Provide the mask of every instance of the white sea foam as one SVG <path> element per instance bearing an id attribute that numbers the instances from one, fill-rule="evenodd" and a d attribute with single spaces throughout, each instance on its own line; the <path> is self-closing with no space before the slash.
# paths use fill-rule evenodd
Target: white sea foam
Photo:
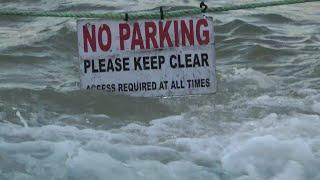
<path id="1" fill-rule="evenodd" d="M 272 77 L 251 68 L 235 68 L 234 67 L 233 72 L 232 74 L 225 75 L 228 77 L 226 77 L 228 82 L 236 82 L 240 83 L 242 82 L 246 82 L 247 86 L 253 88 L 261 88 L 265 89 L 272 88 L 276 88 L 277 83 L 275 81 Z"/>
<path id="2" fill-rule="evenodd" d="M 6 161 L 0 163 L 3 166 L 17 166 L 21 168 L 12 170 L 7 169 L 2 171 L 2 177 L 31 177 L 39 180 L 49 174 L 55 174 L 55 177 L 73 177 L 77 179 L 86 179 L 90 177 L 94 179 L 102 179 L 106 177 L 113 179 L 208 179 L 220 179 L 224 177 L 235 179 L 266 179 L 281 180 L 286 178 L 311 179 L 320 175 L 317 170 L 320 166 L 319 152 L 320 136 L 320 117 L 316 115 L 306 115 L 302 114 L 284 115 L 270 114 L 261 120 L 247 122 L 240 125 L 236 131 L 230 131 L 223 135 L 202 136 L 196 137 L 185 133 L 185 129 L 189 128 L 188 132 L 201 131 L 202 126 L 195 125 L 202 120 L 195 118 L 189 118 L 185 115 L 168 117 L 154 120 L 147 126 L 132 124 L 125 126 L 118 130 L 102 131 L 87 129 L 83 130 L 68 126 L 48 126 L 23 128 L 19 126 L 5 123 L 0 125 L 0 137 L 6 137 L 6 140 L 0 139 L 0 158 L 4 157 L 12 159 L 13 165 Z M 24 138 L 28 141 L 19 141 Z"/>

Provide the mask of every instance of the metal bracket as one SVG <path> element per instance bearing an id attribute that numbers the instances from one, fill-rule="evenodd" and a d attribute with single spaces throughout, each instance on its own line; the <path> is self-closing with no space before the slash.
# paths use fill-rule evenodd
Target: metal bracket
<path id="1" fill-rule="evenodd" d="M 164 15 L 163 8 L 164 7 L 160 6 L 160 19 L 163 20 L 164 19 Z"/>
<path id="2" fill-rule="evenodd" d="M 204 2 L 203 0 L 200 4 L 201 12 L 204 13 L 205 13 L 208 7 Z"/>

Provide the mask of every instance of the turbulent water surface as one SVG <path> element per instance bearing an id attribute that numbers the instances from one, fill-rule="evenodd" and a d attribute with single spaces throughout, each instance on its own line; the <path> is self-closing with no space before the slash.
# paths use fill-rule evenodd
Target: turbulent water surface
<path id="1" fill-rule="evenodd" d="M 218 92 L 214 95 L 160 99 L 156 98 L 135 98 L 111 95 L 100 92 L 79 91 L 79 63 L 77 51 L 76 19 L 64 18 L 0 17 L 0 179 L 39 179 L 142 179 L 149 180 L 180 179 L 227 180 L 231 179 L 244 180 L 320 180 L 320 10 L 320 3 L 305 4 L 237 11 L 213 14 L 216 36 Z M 85 0 L 27 0 L 1 0 L 0 9 L 48 10 L 100 12 L 155 9 L 162 5 L 169 9 L 198 6 L 199 1 L 191 0 L 137 0 L 133 1 Z M 233 3 L 245 3 L 250 1 L 212 1 L 207 2 L 211 7 Z"/>

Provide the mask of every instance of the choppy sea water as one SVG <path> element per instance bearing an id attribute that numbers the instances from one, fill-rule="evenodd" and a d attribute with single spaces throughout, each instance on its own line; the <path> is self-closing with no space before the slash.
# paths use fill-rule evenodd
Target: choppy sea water
<path id="1" fill-rule="evenodd" d="M 320 3 L 308 3 L 298 5 L 264 8 L 212 14 L 215 23 L 216 39 L 218 92 L 213 95 L 160 99 L 156 98 L 134 98 L 110 95 L 101 92 L 79 91 L 79 63 L 77 51 L 76 20 L 68 18 L 0 17 L 0 179 L 40 179 L 143 179 L 147 180 L 180 179 L 227 180 L 231 179 L 244 180 L 316 180 L 320 178 Z M 1 0 L 1 9 L 55 10 L 99 12 L 153 9 L 165 4 L 169 8 L 184 8 L 188 6 L 198 6 L 199 2 L 194 0 L 162 1 L 140 0 L 133 1 L 85 0 L 59 0 L 55 1 L 43 0 L 22 1 L 18 0 Z M 212 1 L 207 2 L 210 7 L 233 3 L 243 3 L 252 1 Z"/>

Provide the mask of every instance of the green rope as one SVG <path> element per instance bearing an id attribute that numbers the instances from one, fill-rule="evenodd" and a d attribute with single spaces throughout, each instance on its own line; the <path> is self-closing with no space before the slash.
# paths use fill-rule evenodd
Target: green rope
<path id="1" fill-rule="evenodd" d="M 30 11 L 8 10 L 0 10 L 0 16 L 23 16 L 46 17 L 61 17 L 84 18 L 92 18 L 115 19 L 124 19 L 126 14 L 122 13 L 96 13 L 74 12 L 66 12 L 44 11 Z M 206 12 L 211 13 L 228 11 L 232 10 L 251 9 L 255 8 L 264 7 L 276 6 L 294 4 L 312 2 L 320 2 L 320 0 L 280 0 L 278 1 L 264 2 L 256 3 L 252 3 L 236 5 L 231 5 L 219 7 L 214 7 L 208 8 Z M 202 14 L 201 9 L 199 8 L 195 8 L 193 9 L 189 9 L 169 11 L 164 12 L 164 17 L 166 18 L 179 17 L 195 15 Z M 160 18 L 160 12 L 143 12 L 145 13 L 137 12 L 133 12 L 129 14 L 129 19 L 135 19 L 133 20 L 142 19 L 156 19 Z"/>

